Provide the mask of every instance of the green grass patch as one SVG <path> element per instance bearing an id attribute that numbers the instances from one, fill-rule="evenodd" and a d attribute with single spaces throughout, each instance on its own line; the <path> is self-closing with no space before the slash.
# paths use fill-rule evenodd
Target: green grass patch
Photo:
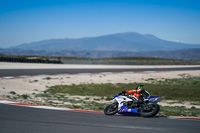
<path id="1" fill-rule="evenodd" d="M 35 83 L 39 81 L 37 80 L 32 80 L 34 81 L 29 80 L 29 83 Z"/>
<path id="2" fill-rule="evenodd" d="M 9 93 L 13 95 L 17 94 L 16 93 L 15 91 L 10 91 Z"/>
<path id="3" fill-rule="evenodd" d="M 35 94 L 35 97 L 49 97 L 49 95 L 45 93 L 41 93 L 39 94 Z"/>
<path id="4" fill-rule="evenodd" d="M 49 77 L 47 77 L 42 79 L 46 80 L 51 80 L 53 78 Z"/>
<path id="5" fill-rule="evenodd" d="M 195 107 L 190 108 L 180 107 L 176 107 L 178 106 L 174 107 L 164 106 L 165 107 L 160 106 L 159 116 L 160 115 L 175 116 L 193 116 L 200 117 L 200 109 L 195 108 Z"/>
<path id="6" fill-rule="evenodd" d="M 20 96 L 24 99 L 28 99 L 29 97 L 29 95 L 27 94 L 23 94 Z"/>
<path id="7" fill-rule="evenodd" d="M 164 81 L 157 81 L 153 83 L 143 83 L 143 85 L 145 85 L 144 89 L 146 89 L 152 95 L 160 96 L 164 99 L 179 100 L 200 101 L 200 96 L 199 98 L 200 90 L 200 78 L 198 77 L 194 77 L 194 78 L 174 79 L 168 79 Z M 120 83 L 116 84 L 112 84 L 106 83 L 108 84 L 91 84 L 71 85 L 61 85 L 49 87 L 50 88 L 45 91 L 52 95 L 55 95 L 59 93 L 64 94 L 68 93 L 68 94 L 72 95 L 91 96 L 96 96 L 112 98 L 113 96 L 117 94 L 123 90 L 128 90 L 135 89 L 135 87 L 139 84 L 137 83 L 130 83 L 126 84 Z"/>

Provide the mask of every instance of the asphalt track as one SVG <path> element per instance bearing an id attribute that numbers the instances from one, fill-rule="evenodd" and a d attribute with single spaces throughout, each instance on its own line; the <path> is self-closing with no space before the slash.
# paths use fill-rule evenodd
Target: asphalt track
<path id="1" fill-rule="evenodd" d="M 200 130 L 200 121 L 196 120 L 168 119 L 164 117 L 145 118 L 136 116 L 123 116 L 119 115 L 111 116 L 107 116 L 103 114 L 89 113 L 80 112 L 64 111 L 49 110 L 32 108 L 17 106 L 10 105 L 0 104 L 0 133 L 73 133 L 71 132 L 78 133 L 137 133 L 175 133 L 179 132 L 184 133 L 198 133 Z"/>
<path id="2" fill-rule="evenodd" d="M 200 70 L 200 67 L 182 67 L 178 68 L 147 68 L 129 69 L 0 69 L 0 77 L 7 76 L 14 76 L 27 75 L 31 75 L 48 74 L 68 74 L 85 73 L 91 73 L 108 72 L 127 72 L 132 71 L 136 72 L 145 71 L 177 71 L 194 70 Z"/>

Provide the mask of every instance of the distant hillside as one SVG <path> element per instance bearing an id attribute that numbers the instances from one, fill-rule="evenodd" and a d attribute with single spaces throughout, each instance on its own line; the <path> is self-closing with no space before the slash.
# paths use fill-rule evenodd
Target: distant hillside
<path id="1" fill-rule="evenodd" d="M 132 52 L 114 51 L 69 51 L 65 50 L 56 52 L 42 51 L 25 50 L 7 49 L 0 49 L 0 53 L 8 55 L 28 55 L 41 56 L 60 57 L 71 57 L 90 58 L 104 58 L 123 57 L 148 57 L 163 58 L 174 59 L 193 60 L 200 60 L 200 49 L 191 49 L 183 50 L 165 51 L 150 51 Z"/>
<path id="2" fill-rule="evenodd" d="M 30 50 L 39 51 L 44 50 L 48 52 L 56 52 L 65 50 L 70 51 L 122 51 L 146 51 L 165 50 L 163 51 L 170 50 L 179 50 L 183 49 L 200 48 L 200 45 L 188 44 L 181 43 L 163 40 L 156 37 L 154 35 L 146 34 L 145 35 L 133 32 L 126 32 L 128 33 L 123 33 L 108 35 L 96 37 L 92 37 L 76 39 L 58 39 L 46 40 L 27 44 L 23 44 L 10 48 L 13 49 Z"/>

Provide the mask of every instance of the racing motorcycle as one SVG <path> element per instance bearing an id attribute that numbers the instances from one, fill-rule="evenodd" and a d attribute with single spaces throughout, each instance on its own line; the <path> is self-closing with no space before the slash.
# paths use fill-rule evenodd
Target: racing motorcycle
<path id="1" fill-rule="evenodd" d="M 145 96 L 143 96 L 142 101 L 138 102 L 139 101 L 137 97 L 133 95 L 129 95 L 129 96 L 123 93 L 117 94 L 113 99 L 113 103 L 109 105 L 105 108 L 104 113 L 106 115 L 113 115 L 117 113 L 119 114 L 128 113 L 135 113 L 143 117 L 152 117 L 156 115 L 159 111 L 160 108 L 157 102 L 161 101 L 161 97 L 157 96 L 149 96 L 151 95 L 147 92 L 149 91 L 144 90 L 145 94 L 148 94 Z"/>

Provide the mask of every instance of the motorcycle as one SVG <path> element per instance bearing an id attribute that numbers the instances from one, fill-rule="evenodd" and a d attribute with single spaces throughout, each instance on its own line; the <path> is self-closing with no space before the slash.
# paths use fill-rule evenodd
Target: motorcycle
<path id="1" fill-rule="evenodd" d="M 149 95 L 145 97 L 144 96 L 142 101 L 138 102 L 138 98 L 137 97 L 133 95 L 129 95 L 129 96 L 125 94 L 117 94 L 113 99 L 113 103 L 109 105 L 105 108 L 104 113 L 106 115 L 115 115 L 116 113 L 120 114 L 127 113 L 135 113 L 143 117 L 152 117 L 156 115 L 159 112 L 160 108 L 158 104 L 157 104 L 160 100 L 161 102 L 161 97 L 157 96 L 149 96 L 151 95 L 147 92 L 149 91 L 144 90 L 146 94 L 148 94 Z"/>

